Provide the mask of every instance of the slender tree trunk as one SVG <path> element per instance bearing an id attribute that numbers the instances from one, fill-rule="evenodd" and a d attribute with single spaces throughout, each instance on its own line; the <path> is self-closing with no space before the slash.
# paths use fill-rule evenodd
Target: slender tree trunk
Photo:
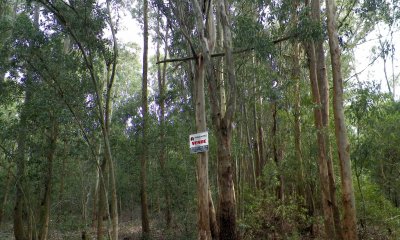
<path id="1" fill-rule="evenodd" d="M 338 152 L 340 164 L 341 176 L 342 198 L 342 202 L 344 211 L 343 226 L 343 239 L 350 240 L 358 239 L 357 232 L 356 212 L 354 192 L 352 180 L 352 175 L 350 157 L 350 147 L 347 136 L 344 111 L 343 102 L 343 82 L 341 70 L 340 51 L 338 40 L 338 35 L 336 25 L 335 4 L 335 0 L 326 0 L 326 6 L 327 24 L 331 59 L 332 69 L 334 94 L 333 99 L 336 141 L 338 148 Z"/>
<path id="2" fill-rule="evenodd" d="M 282 150 L 279 145 L 277 133 L 278 133 L 278 112 L 276 99 L 272 104 L 272 115 L 273 121 L 272 128 L 273 158 L 275 163 L 278 168 L 281 164 L 281 159 L 282 161 L 281 154 L 282 156 L 281 152 Z M 284 201 L 285 197 L 284 190 L 284 177 L 280 170 L 279 173 L 278 179 L 279 185 L 276 189 L 276 196 L 278 200 Z"/>
<path id="3" fill-rule="evenodd" d="M 116 180 L 114 162 L 111 149 L 110 140 L 110 131 L 112 112 L 112 103 L 113 93 L 112 89 L 115 78 L 116 67 L 117 65 L 118 48 L 116 36 L 116 32 L 114 27 L 114 23 L 112 17 L 111 6 L 110 0 L 106 0 L 107 9 L 108 13 L 108 20 L 111 31 L 113 44 L 113 51 L 112 60 L 111 64 L 107 64 L 107 78 L 105 82 L 107 83 L 106 90 L 105 115 L 104 121 L 105 123 L 103 134 L 105 151 L 109 169 L 111 184 L 110 183 L 111 191 L 111 202 L 110 209 L 112 229 L 111 234 L 111 240 L 118 240 L 119 231 L 118 230 L 119 219 L 118 210 L 118 202 Z"/>
<path id="4" fill-rule="evenodd" d="M 51 127 L 50 127 L 48 151 L 46 156 L 47 160 L 47 173 L 45 177 L 45 185 L 44 183 L 45 189 L 44 196 L 42 200 L 40 208 L 41 208 L 41 213 L 39 239 L 42 240 L 48 240 L 48 234 L 50 218 L 51 196 L 52 187 L 53 173 L 53 162 L 55 155 L 57 145 L 58 133 L 58 121 L 54 115 L 54 113 L 50 113 L 52 121 Z"/>
<path id="5" fill-rule="evenodd" d="M 260 110 L 260 115 L 258 125 L 258 139 L 259 151 L 260 167 L 259 165 L 260 171 L 260 177 L 262 174 L 262 172 L 265 165 L 266 160 L 265 162 L 264 144 L 264 132 L 261 121 L 262 117 L 263 117 L 261 112 Z M 262 106 L 261 97 L 259 97 L 260 105 L 261 106 Z"/>
<path id="6" fill-rule="evenodd" d="M 204 240 L 211 239 L 210 222 L 209 208 L 208 179 L 208 152 L 197 153 L 197 171 L 198 175 L 197 180 L 198 209 L 198 239 Z M 204 83 L 205 71 L 205 66 L 201 57 L 196 62 L 195 86 L 196 118 L 196 128 L 198 133 L 207 131 L 206 126 L 205 103 Z"/>
<path id="7" fill-rule="evenodd" d="M 172 216 L 171 209 L 171 198 L 170 194 L 169 181 L 166 166 L 165 168 L 166 160 L 166 155 L 164 139 L 165 139 L 165 95 L 166 73 L 166 68 L 168 64 L 164 63 L 162 69 L 160 64 L 158 64 L 158 75 L 159 101 L 160 112 L 159 113 L 160 137 L 160 162 L 161 174 L 164 182 L 163 189 L 164 196 L 165 200 L 165 219 L 167 228 L 171 227 Z M 157 62 L 160 61 L 160 39 L 157 42 L 157 53 L 156 51 Z M 161 18 L 159 17 L 161 13 L 158 13 L 157 31 L 157 35 L 161 36 L 160 27 Z M 169 41 L 165 40 L 164 53 L 164 61 L 167 57 L 168 51 L 168 42 Z M 168 39 L 169 26 L 166 27 L 165 39 Z"/>
<path id="8" fill-rule="evenodd" d="M 251 154 L 251 141 L 249 125 L 249 121 L 247 112 L 246 105 L 247 104 L 243 103 L 243 112 L 245 119 L 245 125 L 247 145 L 249 150 L 248 154 L 247 154 L 249 158 L 248 163 L 248 169 L 249 171 L 247 173 L 249 180 L 249 184 L 255 188 L 257 187 L 256 178 L 255 164 L 255 160 L 253 160 L 253 154 Z"/>
<path id="9" fill-rule="evenodd" d="M 210 223 L 210 227 L 211 235 L 212 239 L 217 240 L 219 239 L 219 229 L 217 220 L 216 213 L 212 197 L 211 190 L 208 191 L 209 203 L 209 211 Z"/>
<path id="10" fill-rule="evenodd" d="M 16 192 L 14 212 L 13 220 L 14 224 L 14 236 L 16 240 L 28 240 L 28 232 L 25 225 L 28 219 L 24 218 L 24 213 L 26 213 L 26 209 L 24 209 L 24 205 L 27 205 L 25 196 L 26 187 L 25 180 L 26 182 L 25 162 L 26 140 L 28 132 L 27 123 L 28 125 L 28 119 L 27 106 L 31 100 L 31 85 L 32 83 L 30 77 L 31 77 L 28 73 L 26 84 L 25 98 L 20 115 L 19 128 L 17 139 L 16 167 Z"/>
<path id="11" fill-rule="evenodd" d="M 301 104 L 301 100 L 300 77 L 299 53 L 299 43 L 294 43 L 293 46 L 293 66 L 292 77 L 295 81 L 295 92 L 294 115 L 294 134 L 295 154 L 295 158 L 297 163 L 299 164 L 300 168 L 298 172 L 298 187 L 299 195 L 305 199 L 305 194 L 306 190 L 304 176 L 304 165 L 302 156 L 301 133 L 301 110 L 300 112 Z"/>
<path id="12" fill-rule="evenodd" d="M 148 123 L 148 92 L 147 94 L 148 88 L 148 81 L 147 77 L 148 71 L 148 0 L 143 0 L 143 10 L 144 30 L 143 35 L 144 39 L 143 56 L 143 61 L 142 84 L 142 114 L 143 118 L 142 123 L 142 145 L 141 166 L 140 179 L 141 183 L 140 187 L 141 197 L 141 206 L 142 210 L 141 214 L 142 220 L 142 233 L 145 238 L 149 237 L 150 229 L 148 212 L 147 189 L 147 181 L 146 176 L 148 156 L 148 143 L 147 139 Z"/>
<path id="13" fill-rule="evenodd" d="M 97 213 L 97 240 L 103 240 L 104 238 L 105 232 L 104 228 L 104 224 L 103 220 L 108 218 L 107 206 L 106 197 L 107 192 L 106 188 L 107 170 L 107 162 L 103 157 L 103 159 L 100 166 L 98 166 L 99 170 L 98 192 Z"/>
<path id="14" fill-rule="evenodd" d="M 101 145 L 100 143 L 96 145 L 96 154 L 95 158 L 96 164 L 96 180 L 93 191 L 93 207 L 92 205 L 93 213 L 93 220 L 92 224 L 95 228 L 98 223 L 99 216 L 100 218 L 98 205 L 100 197 L 99 196 L 100 192 L 101 172 Z M 99 230 L 98 228 L 97 231 Z"/>
<path id="15" fill-rule="evenodd" d="M 253 148 L 255 161 L 255 165 L 256 185 L 257 188 L 260 188 L 261 165 L 260 146 L 259 137 L 258 139 L 258 134 L 257 103 L 257 99 L 258 101 L 257 94 L 257 78 L 254 72 L 253 75 L 253 87 L 252 85 L 253 93 L 253 123 Z M 254 52 L 253 54 L 252 62 L 254 69 L 256 66 Z"/>
<path id="16" fill-rule="evenodd" d="M 335 232 L 333 213 L 331 206 L 330 188 L 329 181 L 328 168 L 326 156 L 326 148 L 325 141 L 323 133 L 322 116 L 321 109 L 318 107 L 314 107 L 314 119 L 317 130 L 318 157 L 318 162 L 320 179 L 321 185 L 322 203 L 324 215 L 324 221 L 326 237 L 328 239 L 336 239 Z M 309 67 L 311 86 L 313 101 L 316 106 L 320 106 L 320 99 L 318 87 L 317 74 L 317 67 L 315 51 L 314 43 L 312 42 L 306 44 L 308 59 L 309 57 Z"/>
<path id="17" fill-rule="evenodd" d="M 111 148 L 110 143 L 110 130 L 111 108 L 111 87 L 106 90 L 108 95 L 106 101 L 105 116 L 105 131 L 103 135 L 105 151 L 105 158 L 108 164 L 108 170 L 110 178 L 111 203 L 109 211 L 111 218 L 112 231 L 111 232 L 111 240 L 118 240 L 118 201 L 116 189 L 117 188 L 116 183 L 115 171 L 114 162 L 112 156 Z M 110 74 L 110 70 L 108 70 L 108 75 L 107 79 L 110 79 L 109 72 Z"/>
<path id="18" fill-rule="evenodd" d="M 340 219 L 340 214 L 339 209 L 337 203 L 336 191 L 335 176 L 333 167 L 333 163 L 330 140 L 329 135 L 329 83 L 327 78 L 325 60 L 325 56 L 322 39 L 315 40 L 315 48 L 317 68 L 317 73 L 318 87 L 320 98 L 321 104 L 322 126 L 323 131 L 326 150 L 325 154 L 327 162 L 330 194 L 333 213 L 335 226 L 336 236 L 338 239 L 342 239 L 342 235 Z M 320 10 L 320 0 L 312 0 L 312 16 L 315 21 L 321 23 Z"/>

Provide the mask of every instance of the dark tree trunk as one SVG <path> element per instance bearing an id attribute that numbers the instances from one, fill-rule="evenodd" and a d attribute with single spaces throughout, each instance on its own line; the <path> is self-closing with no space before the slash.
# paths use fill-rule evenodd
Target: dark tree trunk
<path id="1" fill-rule="evenodd" d="M 48 240 L 48 235 L 50 219 L 51 195 L 52 188 L 53 172 L 53 163 L 55 155 L 57 145 L 58 133 L 58 121 L 54 115 L 54 113 L 50 113 L 52 120 L 52 125 L 50 128 L 48 148 L 48 151 L 46 156 L 47 160 L 47 172 L 45 178 L 45 184 L 44 182 L 45 190 L 44 195 L 42 200 L 40 208 L 41 208 L 39 240 Z"/>
<path id="2" fill-rule="evenodd" d="M 142 87 L 142 113 L 143 117 L 142 124 L 142 143 L 141 164 L 140 179 L 141 209 L 142 227 L 143 237 L 148 237 L 150 230 L 148 211 L 147 190 L 147 182 L 146 178 L 148 155 L 148 143 L 147 139 L 148 123 L 148 92 L 148 81 L 147 77 L 148 73 L 148 0 L 144 0 L 143 3 L 144 32 L 143 34 L 144 38 L 143 57 Z"/>
<path id="3" fill-rule="evenodd" d="M 235 204 L 236 206 L 235 198 L 234 183 L 233 179 L 234 173 L 234 168 L 231 153 L 231 128 L 229 130 L 226 122 L 222 121 L 219 129 L 217 130 L 218 132 L 219 143 L 218 148 L 218 162 L 219 164 L 218 169 L 220 193 L 219 202 L 218 212 L 218 216 L 220 231 L 220 239 L 236 239 L 236 213 Z"/>

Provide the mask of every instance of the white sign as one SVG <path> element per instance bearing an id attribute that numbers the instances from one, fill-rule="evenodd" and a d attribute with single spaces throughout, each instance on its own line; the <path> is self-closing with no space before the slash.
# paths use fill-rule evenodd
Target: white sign
<path id="1" fill-rule="evenodd" d="M 201 133 L 193 134 L 189 136 L 189 140 L 190 152 L 193 153 L 197 153 L 204 152 L 208 151 L 208 145 L 209 147 L 208 140 L 208 132 L 203 132 Z"/>

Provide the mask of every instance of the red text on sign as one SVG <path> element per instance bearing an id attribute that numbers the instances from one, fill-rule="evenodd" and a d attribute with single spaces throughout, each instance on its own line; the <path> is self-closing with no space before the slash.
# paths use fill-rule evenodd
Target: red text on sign
<path id="1" fill-rule="evenodd" d="M 194 141 L 191 142 L 193 146 L 194 145 L 205 144 L 206 142 L 205 138 L 204 140 Z"/>

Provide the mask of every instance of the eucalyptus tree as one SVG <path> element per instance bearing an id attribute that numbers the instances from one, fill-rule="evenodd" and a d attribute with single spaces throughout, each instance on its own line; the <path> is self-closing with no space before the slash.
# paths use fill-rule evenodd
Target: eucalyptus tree
<path id="1" fill-rule="evenodd" d="M 193 10 L 193 8 L 200 7 L 199 2 L 195 2 L 186 4 L 181 2 L 171 1 L 170 3 L 170 9 L 167 10 L 167 8 L 163 2 L 157 2 L 159 7 L 167 17 L 168 21 L 173 27 L 177 29 L 179 28 L 191 50 L 190 53 L 195 56 L 183 59 L 178 59 L 177 61 L 191 60 L 191 59 L 195 60 L 195 64 L 189 63 L 190 67 L 188 72 L 191 74 L 193 81 L 192 86 L 193 89 L 191 94 L 194 98 L 195 108 L 196 131 L 198 133 L 207 131 L 206 123 L 205 100 L 205 94 L 204 85 L 206 74 L 207 63 L 203 59 L 202 55 L 196 53 L 193 36 L 189 35 L 189 32 L 192 32 L 193 24 L 193 19 L 190 19 L 190 22 L 185 19 L 187 17 L 184 13 L 185 9 Z M 212 200 L 209 191 L 208 162 L 209 163 L 208 152 L 202 152 L 197 154 L 197 185 L 198 225 L 198 239 L 211 239 L 212 235 L 215 237 L 217 236 L 217 227 L 214 227 L 213 234 L 211 231 L 212 213 L 209 204 Z M 208 25 L 214 27 L 201 30 L 198 32 L 207 31 L 207 35 L 213 35 L 208 40 L 210 44 L 210 49 L 208 50 L 212 53 L 215 42 L 215 33 L 214 18 L 212 14 L 211 0 L 209 3 L 200 4 L 205 12 L 207 7 Z M 171 61 L 167 59 L 163 63 Z"/>
<path id="2" fill-rule="evenodd" d="M 347 136 L 343 102 L 343 84 L 340 53 L 341 52 L 338 40 L 336 16 L 335 11 L 335 1 L 326 0 L 326 5 L 327 25 L 332 68 L 333 82 L 334 93 L 333 94 L 333 104 L 335 124 L 335 132 L 340 164 L 342 195 L 342 200 L 344 212 L 343 227 L 343 237 L 346 239 L 358 239 L 357 230 L 356 213 L 354 191 L 352 180 L 352 173 L 350 159 L 350 147 Z"/>
<path id="3" fill-rule="evenodd" d="M 142 88 L 142 145 L 141 168 L 141 191 L 140 189 L 141 195 L 142 227 L 143 237 L 146 238 L 148 237 L 150 230 L 148 211 L 147 194 L 147 186 L 146 173 L 148 158 L 148 139 L 147 135 L 148 129 L 148 34 L 149 29 L 148 24 L 148 1 L 144 0 L 143 3 L 143 48 L 144 46 L 143 53 Z"/>
<path id="4" fill-rule="evenodd" d="M 304 43 L 307 56 L 309 60 L 309 74 L 311 85 L 311 89 L 314 105 L 315 103 L 314 113 L 315 125 L 317 129 L 318 163 L 321 186 L 322 202 L 324 217 L 324 222 L 326 237 L 329 238 L 341 238 L 339 218 L 339 214 L 338 210 L 336 213 L 337 218 L 334 217 L 334 207 L 335 205 L 337 210 L 336 202 L 333 201 L 335 195 L 335 191 L 333 170 L 333 166 L 330 159 L 329 146 L 329 135 L 327 126 L 329 118 L 329 100 L 328 83 L 325 68 L 325 60 L 322 39 L 315 39 L 310 38 Z M 310 22 L 318 27 L 320 23 L 320 10 L 319 1 L 311 1 L 311 11 Z M 306 7 L 310 4 L 307 0 Z"/>
<path id="5" fill-rule="evenodd" d="M 204 1 L 202 5 L 197 1 L 193 1 L 193 10 L 200 41 L 201 51 L 200 60 L 204 61 L 205 70 L 210 90 L 210 100 L 213 124 L 215 128 L 217 137 L 218 177 L 218 185 L 219 189 L 218 202 L 218 221 L 220 233 L 219 234 L 220 239 L 237 239 L 236 218 L 236 203 L 234 187 L 234 166 L 231 151 L 232 129 L 233 120 L 236 109 L 236 78 L 234 62 L 233 58 L 231 24 L 229 17 L 229 7 L 227 1 L 220 0 L 215 3 L 216 13 L 219 20 L 217 24 L 221 26 L 222 33 L 225 64 L 224 65 L 227 72 L 227 88 L 218 92 L 217 85 L 217 80 L 213 68 L 211 57 L 213 46 L 213 34 L 212 27 L 207 26 L 203 20 L 206 19 L 206 23 L 212 22 L 207 12 L 212 10 L 206 6 L 211 6 L 212 1 Z M 219 95 L 223 91 L 227 91 L 227 95 L 226 106 L 224 106 Z"/>
<path id="6" fill-rule="evenodd" d="M 118 220 L 117 201 L 114 162 L 112 155 L 110 144 L 110 132 L 112 104 L 112 93 L 116 70 L 118 49 L 115 33 L 116 29 L 112 15 L 111 2 L 107 1 L 102 5 L 98 4 L 94 1 L 84 2 L 79 3 L 75 2 L 70 3 L 62 1 L 38 1 L 46 10 L 46 17 L 54 18 L 54 28 L 65 32 L 73 41 L 76 51 L 80 53 L 84 63 L 85 69 L 90 77 L 90 79 L 93 89 L 93 97 L 97 110 L 97 120 L 101 130 L 102 142 L 104 145 L 104 159 L 100 167 L 100 177 L 99 212 L 104 213 L 107 206 L 105 202 L 106 198 L 105 180 L 102 175 L 109 172 L 111 181 L 111 212 L 112 228 L 111 235 L 112 239 L 118 239 Z M 111 31 L 111 41 L 107 41 L 103 34 L 103 29 L 108 25 Z M 98 238 L 102 238 L 103 234 L 102 217 L 99 217 L 98 224 Z M 106 72 L 105 76 L 102 76 L 101 69 L 98 64 L 102 61 Z"/>
<path id="7" fill-rule="evenodd" d="M 166 108 L 165 104 L 166 100 L 167 68 L 167 63 L 162 64 L 164 65 L 158 64 L 157 69 L 158 96 L 159 114 L 159 125 L 160 131 L 159 135 L 161 147 L 160 148 L 160 153 L 159 157 L 161 174 L 164 181 L 163 191 L 165 199 L 165 220 L 167 228 L 171 227 L 172 216 L 171 207 L 171 196 L 168 175 L 166 167 L 166 145 L 165 143 L 166 131 L 165 127 L 166 123 Z M 162 19 L 161 11 L 158 10 L 157 15 L 157 23 L 156 32 L 158 36 L 157 40 L 156 59 L 158 63 L 161 59 L 161 44 L 164 43 L 164 61 L 167 57 L 168 53 L 169 23 L 167 19 L 166 24 Z M 164 35 L 160 34 L 163 28 L 167 29 L 166 30 Z"/>
<path id="8" fill-rule="evenodd" d="M 54 188 L 57 169 L 53 171 L 54 165 L 58 164 L 57 149 L 59 136 L 65 134 L 69 122 L 74 119 L 84 138 L 88 140 L 86 131 L 91 131 L 90 127 L 84 128 L 84 118 L 80 107 L 85 103 L 88 92 L 88 84 L 73 85 L 75 80 L 85 76 L 80 67 L 81 59 L 73 54 L 69 54 L 71 50 L 66 37 L 60 32 L 50 32 L 42 31 L 52 23 L 46 22 L 39 24 L 38 19 L 40 9 L 39 5 L 35 3 L 33 23 L 29 18 L 30 6 L 19 14 L 12 37 L 13 46 L 11 66 L 8 78 L 18 84 L 25 94 L 25 102 L 15 102 L 20 105 L 19 132 L 16 140 L 18 153 L 14 156 L 19 169 L 16 174 L 17 186 L 16 206 L 14 215 L 15 235 L 16 239 L 33 238 L 48 239 L 50 216 L 51 194 Z M 61 182 L 60 197 L 64 188 Z M 29 217 L 23 218 L 24 212 Z M 69 139 L 63 135 L 62 139 Z M 60 177 L 62 183 L 64 177 Z M 40 182 L 35 180 L 40 178 Z M 22 196 L 18 194 L 22 192 Z"/>

